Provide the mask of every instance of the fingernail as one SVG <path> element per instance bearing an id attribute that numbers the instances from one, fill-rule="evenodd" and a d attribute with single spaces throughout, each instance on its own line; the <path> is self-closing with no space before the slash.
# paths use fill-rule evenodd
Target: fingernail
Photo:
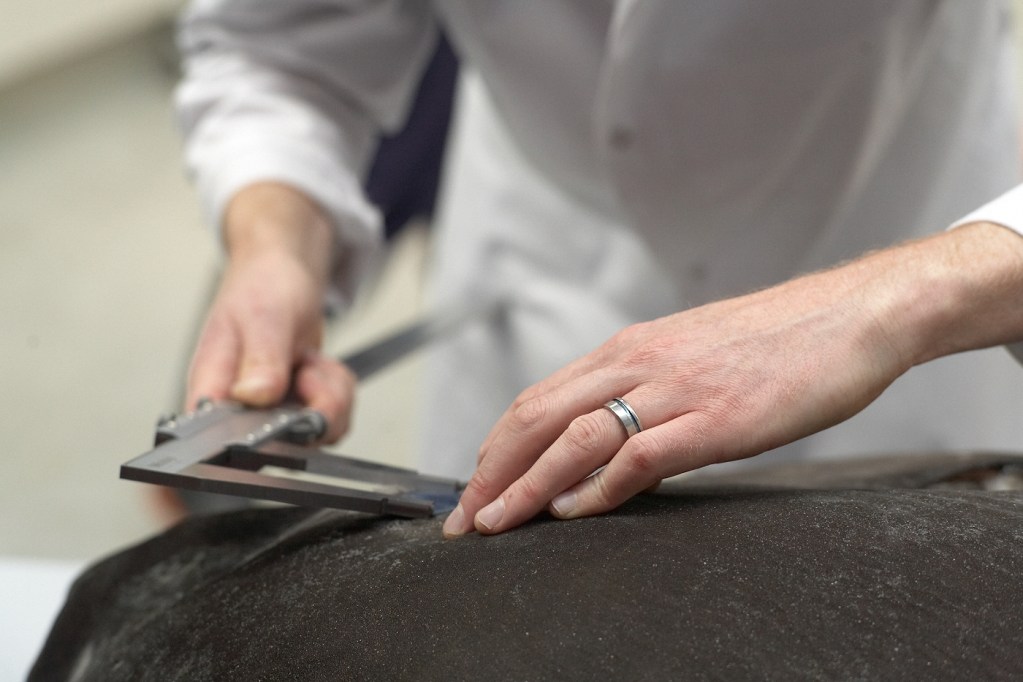
<path id="1" fill-rule="evenodd" d="M 272 389 L 273 380 L 265 375 L 256 374 L 244 377 L 233 385 L 231 390 L 232 394 L 238 397 L 249 399 L 260 398 Z"/>
<path id="2" fill-rule="evenodd" d="M 478 512 L 475 518 L 476 522 L 484 527 L 488 530 L 492 530 L 496 527 L 503 517 L 505 510 L 505 505 L 504 498 L 499 498 Z"/>
<path id="3" fill-rule="evenodd" d="M 577 494 L 573 491 L 567 491 L 558 495 L 551 501 L 551 505 L 557 516 L 563 518 L 568 518 L 572 516 L 576 509 L 577 503 Z"/>
<path id="4" fill-rule="evenodd" d="M 465 525 L 465 518 L 464 511 L 460 503 L 449 515 L 445 521 L 442 531 L 445 537 L 451 538 L 463 535 L 467 532 Z"/>

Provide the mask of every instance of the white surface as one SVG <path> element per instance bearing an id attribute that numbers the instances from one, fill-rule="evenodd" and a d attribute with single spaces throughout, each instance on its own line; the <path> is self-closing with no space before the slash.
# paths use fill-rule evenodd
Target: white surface
<path id="1" fill-rule="evenodd" d="M 66 560 L 61 561 L 11 557 L 0 557 L 0 643 L 0 682 L 24 680 L 42 646 L 55 618 L 63 604 L 69 587 L 85 565 L 84 561 Z"/>
<path id="2" fill-rule="evenodd" d="M 0 88 L 62 61 L 72 59 L 82 52 L 121 38 L 172 15 L 181 4 L 182 0 L 97 0 L 90 2 L 75 0 L 0 0 L 0 24 L 2 28 L 0 44 Z"/>

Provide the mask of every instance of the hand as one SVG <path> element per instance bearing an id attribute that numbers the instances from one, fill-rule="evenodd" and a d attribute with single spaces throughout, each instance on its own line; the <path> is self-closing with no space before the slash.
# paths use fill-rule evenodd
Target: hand
<path id="1" fill-rule="evenodd" d="M 710 464 L 752 456 L 834 425 L 861 410 L 909 367 L 940 355 L 1023 337 L 1023 242 L 1015 233 L 991 224 L 979 224 L 871 255 L 843 267 L 797 279 L 769 289 L 629 327 L 596 350 L 522 393 L 498 422 L 481 447 L 477 470 L 443 529 L 448 538 L 475 530 L 488 534 L 503 532 L 526 521 L 545 508 L 560 519 L 604 513 L 664 478 Z M 624 428 L 603 404 L 613 397 L 622 397 L 635 409 L 645 429 L 627 440 Z"/>
<path id="2" fill-rule="evenodd" d="M 209 312 L 191 364 L 186 406 L 192 410 L 199 398 L 232 399 L 254 406 L 269 406 L 282 401 L 292 383 L 297 398 L 326 417 L 329 428 L 324 440 L 335 441 L 347 430 L 355 383 L 354 375 L 339 363 L 318 353 L 322 339 L 322 303 L 331 261 L 332 237 L 330 224 L 310 200 L 289 187 L 264 182 L 241 191 L 228 208 L 225 230 L 230 257 L 219 290 Z"/>

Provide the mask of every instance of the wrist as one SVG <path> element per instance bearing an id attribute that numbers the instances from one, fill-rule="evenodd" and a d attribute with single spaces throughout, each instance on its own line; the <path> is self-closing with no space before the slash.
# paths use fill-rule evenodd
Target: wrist
<path id="1" fill-rule="evenodd" d="M 285 256 L 299 263 L 324 288 L 329 280 L 335 251 L 334 230 L 330 220 L 317 204 L 300 191 L 284 184 L 269 182 L 261 182 L 243 188 L 232 199 L 225 212 L 223 236 L 230 263 L 236 264 L 264 258 Z"/>
<path id="2" fill-rule="evenodd" d="M 870 256 L 878 272 L 872 290 L 880 309 L 879 316 L 890 338 L 901 350 L 910 366 L 954 353 L 998 345 L 1023 338 L 1023 237 L 1004 227 L 988 223 L 972 223 L 938 235 L 905 244 Z"/>

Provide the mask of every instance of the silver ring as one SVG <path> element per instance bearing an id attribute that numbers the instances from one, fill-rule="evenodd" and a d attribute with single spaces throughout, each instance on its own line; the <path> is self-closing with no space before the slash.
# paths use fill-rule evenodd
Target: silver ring
<path id="1" fill-rule="evenodd" d="M 639 433 L 642 429 L 641 423 L 637 415 L 630 405 L 623 398 L 614 398 L 603 406 L 613 413 L 625 429 L 627 437 L 631 437 Z"/>

